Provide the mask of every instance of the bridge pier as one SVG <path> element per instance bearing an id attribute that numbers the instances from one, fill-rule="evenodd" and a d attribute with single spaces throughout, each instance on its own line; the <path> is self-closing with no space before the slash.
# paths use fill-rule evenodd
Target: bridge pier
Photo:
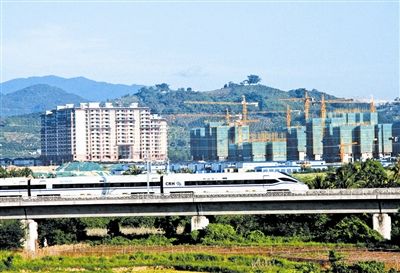
<path id="1" fill-rule="evenodd" d="M 37 247 L 38 233 L 38 223 L 33 220 L 21 220 L 21 223 L 25 231 L 25 238 L 23 243 L 24 249 L 28 251 L 35 252 Z"/>
<path id="2" fill-rule="evenodd" d="M 384 239 L 390 240 L 391 238 L 391 219 L 389 215 L 387 214 L 373 214 L 373 229 L 383 236 Z"/>
<path id="3" fill-rule="evenodd" d="M 209 219 L 205 216 L 193 216 L 191 219 L 191 231 L 203 229 L 208 226 L 209 222 Z"/>

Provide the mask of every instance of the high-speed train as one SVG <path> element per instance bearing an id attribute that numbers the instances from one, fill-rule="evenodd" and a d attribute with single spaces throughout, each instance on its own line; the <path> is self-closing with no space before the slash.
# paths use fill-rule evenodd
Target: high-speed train
<path id="1" fill-rule="evenodd" d="M 0 197 L 40 197 L 44 196 L 73 197 L 91 197 L 118 196 L 127 196 L 137 194 L 168 194 L 189 193 L 197 195 L 204 194 L 228 194 L 251 193 L 264 193 L 274 191 L 283 191 L 295 193 L 305 193 L 308 189 L 307 185 L 284 173 L 276 172 L 271 172 L 267 173 L 235 173 L 179 174 L 171 174 L 163 175 L 153 174 L 107 176 L 88 176 L 66 177 L 40 179 L 18 178 L 4 178 L 0 179 Z"/>

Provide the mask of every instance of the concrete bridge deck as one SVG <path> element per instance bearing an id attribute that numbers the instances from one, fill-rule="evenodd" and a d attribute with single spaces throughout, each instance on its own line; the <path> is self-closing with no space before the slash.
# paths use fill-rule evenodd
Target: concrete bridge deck
<path id="1" fill-rule="evenodd" d="M 126 216 L 157 216 L 180 215 L 194 216 L 205 215 L 254 214 L 306 214 L 329 213 L 397 213 L 400 206 L 400 188 L 389 188 L 387 189 L 344 189 L 322 190 L 311 190 L 303 194 L 297 194 L 285 192 L 274 192 L 262 194 L 250 194 L 198 195 L 187 194 L 165 195 L 152 195 L 142 194 L 127 196 L 81 197 L 77 198 L 65 197 L 5 198 L 0 199 L 0 219 L 29 219 L 83 217 Z"/>
<path id="2" fill-rule="evenodd" d="M 332 214 L 343 213 L 373 213 L 373 228 L 379 232 L 385 239 L 390 239 L 391 227 L 391 219 L 388 213 L 397 213 L 400 207 L 400 188 L 389 188 L 385 189 L 347 189 L 313 190 L 300 194 L 285 192 L 273 192 L 261 194 L 223 194 L 218 195 L 210 194 L 197 195 L 189 194 L 161 195 L 153 195 L 142 194 L 127 196 L 79 197 L 42 197 L 20 198 L 0 198 L 0 219 L 21 219 L 27 227 L 26 248 L 34 251 L 36 247 L 37 233 L 37 224 L 34 219 L 85 217 L 150 216 L 170 216 L 175 215 L 192 216 L 192 229 L 201 229 L 208 225 L 207 215 L 260 214 L 313 214 L 328 213 Z"/>

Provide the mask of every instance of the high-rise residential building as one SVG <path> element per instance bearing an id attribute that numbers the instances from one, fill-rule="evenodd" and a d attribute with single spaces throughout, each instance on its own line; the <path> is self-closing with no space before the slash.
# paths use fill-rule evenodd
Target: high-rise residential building
<path id="1" fill-rule="evenodd" d="M 223 123 L 210 122 L 202 128 L 195 128 L 191 130 L 191 154 L 194 160 L 206 160 L 221 161 L 225 160 L 258 162 L 267 161 L 306 160 L 324 160 L 328 162 L 346 162 L 391 156 L 400 153 L 400 128 L 400 123 L 394 125 L 392 130 L 392 124 L 378 124 L 378 112 L 328 112 L 326 118 L 309 118 L 304 126 L 295 126 L 287 129 L 286 137 L 267 132 L 261 132 L 260 136 L 250 134 L 250 126 L 228 126 Z"/>
<path id="2" fill-rule="evenodd" d="M 128 161 L 163 161 L 167 159 L 167 125 L 166 120 L 156 115 L 151 115 L 149 107 L 139 107 L 137 103 L 133 103 L 128 107 L 114 107 L 110 102 L 103 105 L 99 103 L 81 103 L 77 108 L 72 104 L 61 106 L 47 112 L 41 116 L 41 151 L 43 161 L 51 163 L 59 163 L 71 161 L 92 161 L 105 162 Z"/>

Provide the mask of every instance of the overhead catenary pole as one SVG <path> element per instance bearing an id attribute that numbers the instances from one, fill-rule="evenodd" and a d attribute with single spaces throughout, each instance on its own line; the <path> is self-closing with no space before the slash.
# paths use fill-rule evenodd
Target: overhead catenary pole
<path id="1" fill-rule="evenodd" d="M 150 192 L 150 176 L 149 178 L 150 173 L 148 172 L 150 172 L 150 168 L 149 165 L 150 167 L 149 156 L 149 152 L 147 149 L 146 154 L 146 170 L 147 184 L 146 182 L 147 188 L 147 194 L 151 193 Z"/>

